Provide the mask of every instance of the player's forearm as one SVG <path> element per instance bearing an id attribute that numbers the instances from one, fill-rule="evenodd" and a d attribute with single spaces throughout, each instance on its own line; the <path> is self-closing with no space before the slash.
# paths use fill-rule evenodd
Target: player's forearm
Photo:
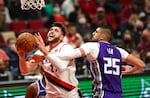
<path id="1" fill-rule="evenodd" d="M 19 57 L 19 66 L 21 74 L 23 74 L 23 75 L 28 73 L 27 66 L 26 65 L 25 58 L 20 56 Z"/>
<path id="2" fill-rule="evenodd" d="M 131 65 L 133 65 L 133 69 L 129 72 L 132 73 L 136 73 L 142 71 L 144 69 L 145 65 L 143 61 L 137 58 L 132 55 L 129 55 L 127 59 L 125 60 Z"/>
<path id="3" fill-rule="evenodd" d="M 83 56 L 82 52 L 81 52 L 80 48 L 75 49 L 74 51 L 66 53 L 57 54 L 57 57 L 63 60 L 70 60 Z"/>
<path id="4" fill-rule="evenodd" d="M 36 62 L 32 60 L 28 61 L 26 61 L 25 57 L 19 56 L 19 67 L 22 75 L 24 75 L 28 74 L 33 71 L 33 70 L 37 64 L 33 62 Z"/>
<path id="5" fill-rule="evenodd" d="M 49 60 L 52 64 L 53 65 L 57 67 L 59 69 L 61 70 L 59 71 L 66 69 L 66 68 L 68 65 L 71 59 L 72 60 L 76 58 L 81 57 L 81 53 L 79 49 L 75 49 L 74 51 L 66 53 L 62 53 L 54 54 L 49 53 L 48 55 L 45 55 L 47 59 L 48 57 Z"/>
<path id="6" fill-rule="evenodd" d="M 125 74 L 133 74 L 138 73 L 142 71 L 142 68 L 133 67 L 130 71 Z"/>

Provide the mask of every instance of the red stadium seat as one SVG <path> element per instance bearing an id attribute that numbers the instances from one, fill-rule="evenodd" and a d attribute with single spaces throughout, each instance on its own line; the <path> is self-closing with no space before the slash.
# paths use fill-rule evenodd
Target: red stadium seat
<path id="1" fill-rule="evenodd" d="M 5 41 L 2 35 L 0 33 L 0 47 L 5 47 L 6 45 Z"/>
<path id="2" fill-rule="evenodd" d="M 39 19 L 35 19 L 37 20 L 29 20 L 28 25 L 29 23 L 29 29 L 30 29 L 36 32 L 45 31 L 47 30 L 44 25 L 42 21 Z"/>
<path id="3" fill-rule="evenodd" d="M 41 36 L 45 43 L 46 43 L 47 37 L 47 33 L 49 32 L 39 32 Z"/>
<path id="4" fill-rule="evenodd" d="M 24 31 L 28 29 L 26 23 L 26 21 L 22 21 L 20 20 L 18 21 L 13 21 L 11 24 L 13 32 L 14 31 L 19 34 L 20 33 L 23 31 Z"/>
<path id="5" fill-rule="evenodd" d="M 124 6 L 129 6 L 131 4 L 131 0 L 119 0 L 120 3 Z"/>

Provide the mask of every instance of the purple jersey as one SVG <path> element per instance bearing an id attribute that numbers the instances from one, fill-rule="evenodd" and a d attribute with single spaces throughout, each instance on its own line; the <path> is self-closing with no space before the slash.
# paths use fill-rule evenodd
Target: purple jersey
<path id="1" fill-rule="evenodd" d="M 38 93 L 37 94 L 38 98 L 45 98 L 46 94 L 45 87 L 43 85 L 42 80 L 37 80 L 36 82 L 38 86 Z"/>
<path id="2" fill-rule="evenodd" d="M 100 44 L 99 53 L 96 61 L 90 62 L 90 67 L 89 65 L 90 70 L 93 80 L 93 89 L 94 95 L 93 93 L 93 98 L 122 98 L 121 95 L 122 91 L 121 84 L 121 68 L 122 62 L 121 55 L 118 49 L 112 45 L 108 43 L 102 42 L 100 42 Z"/>

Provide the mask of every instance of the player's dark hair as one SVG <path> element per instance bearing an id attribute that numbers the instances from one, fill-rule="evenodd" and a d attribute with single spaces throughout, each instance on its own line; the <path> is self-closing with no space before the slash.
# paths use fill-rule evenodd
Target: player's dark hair
<path id="1" fill-rule="evenodd" d="M 55 26 L 61 28 L 63 34 L 65 37 L 66 31 L 66 29 L 64 25 L 60 22 L 54 22 L 50 27 L 50 28 Z"/>
<path id="2" fill-rule="evenodd" d="M 107 34 L 108 41 L 111 41 L 112 39 L 112 35 L 113 37 L 111 29 L 109 26 L 100 26 L 101 30 L 102 28 L 103 33 Z"/>

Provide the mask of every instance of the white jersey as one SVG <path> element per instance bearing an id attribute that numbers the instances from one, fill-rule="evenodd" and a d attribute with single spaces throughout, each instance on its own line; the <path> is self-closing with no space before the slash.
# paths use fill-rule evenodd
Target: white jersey
<path id="1" fill-rule="evenodd" d="M 89 42 L 84 44 L 79 48 L 82 48 L 84 51 L 86 55 L 88 60 L 91 61 L 95 61 L 96 60 L 99 53 L 99 49 L 100 45 L 98 42 L 93 43 L 95 42 Z M 121 48 L 117 47 L 118 51 L 119 50 L 121 54 L 121 56 L 123 59 L 127 58 L 128 54 L 129 56 L 128 52 Z"/>
<path id="2" fill-rule="evenodd" d="M 49 73 L 55 77 L 68 83 L 72 85 L 77 87 L 78 83 L 78 82 L 75 76 L 76 68 L 74 61 L 75 60 L 64 60 L 64 63 L 59 64 L 61 65 L 60 67 L 52 65 L 49 61 L 50 60 L 46 59 L 40 64 L 42 66 L 43 70 Z M 78 98 L 80 98 L 76 96 L 78 96 L 77 89 L 75 89 L 69 92 L 58 86 L 57 86 L 54 84 L 50 82 L 46 79 L 46 91 L 47 93 L 46 98 Z M 73 47 L 70 45 L 65 43 L 61 43 L 58 45 L 50 51 L 51 54 L 64 53 L 68 53 L 73 51 Z M 40 51 L 38 51 L 34 54 L 42 55 L 44 54 Z M 49 50 L 49 46 L 46 46 L 47 50 Z M 73 97 L 74 95 L 71 95 L 71 93 L 74 94 L 75 91 L 75 93 L 75 97 Z M 63 70 L 61 69 L 62 67 L 63 69 Z M 70 97 L 69 96 L 70 94 Z"/>

